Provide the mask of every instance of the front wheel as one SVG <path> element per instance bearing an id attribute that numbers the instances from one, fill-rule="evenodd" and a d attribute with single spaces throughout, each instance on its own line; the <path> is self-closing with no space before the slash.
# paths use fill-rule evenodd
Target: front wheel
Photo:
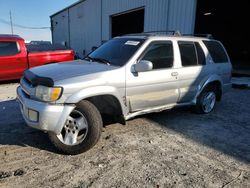
<path id="1" fill-rule="evenodd" d="M 74 155 L 82 153 L 90 149 L 96 144 L 100 137 L 103 125 L 101 115 L 97 108 L 93 104 L 88 101 L 81 101 L 68 117 L 62 130 L 58 136 L 54 133 L 49 133 L 49 137 L 51 141 L 55 146 L 58 150 L 66 154 Z"/>
<path id="2" fill-rule="evenodd" d="M 209 88 L 205 88 L 198 97 L 197 100 L 196 106 L 195 108 L 196 112 L 202 114 L 206 114 L 212 112 L 215 106 L 216 102 L 216 90 L 214 88 L 210 87 Z"/>

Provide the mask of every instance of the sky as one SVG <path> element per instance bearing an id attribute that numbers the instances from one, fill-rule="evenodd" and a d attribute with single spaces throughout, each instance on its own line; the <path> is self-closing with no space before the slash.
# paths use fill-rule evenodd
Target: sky
<path id="1" fill-rule="evenodd" d="M 50 27 L 50 16 L 60 10 L 78 1 L 79 0 L 0 0 L 0 34 L 11 34 L 11 29 L 10 24 L 2 23 L 10 20 L 10 10 L 12 14 L 12 19 L 13 23 L 23 26 L 30 27 Z M 18 34 L 23 38 L 28 41 L 33 40 L 47 40 L 51 41 L 51 31 L 49 28 L 45 29 L 26 29 L 13 26 L 14 34 Z"/>

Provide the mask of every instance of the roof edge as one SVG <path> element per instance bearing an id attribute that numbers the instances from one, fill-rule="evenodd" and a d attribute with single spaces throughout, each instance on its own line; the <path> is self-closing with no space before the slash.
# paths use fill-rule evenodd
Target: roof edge
<path id="1" fill-rule="evenodd" d="M 73 7 L 87 0 L 80 0 L 76 2 L 58 11 L 50 16 L 51 19 L 52 17 L 57 15 L 64 11 Z"/>
<path id="2" fill-rule="evenodd" d="M 4 39 L 2 38 L 10 39 L 14 39 L 25 40 L 23 38 L 18 35 L 6 34 L 0 34 L 0 38 Z"/>

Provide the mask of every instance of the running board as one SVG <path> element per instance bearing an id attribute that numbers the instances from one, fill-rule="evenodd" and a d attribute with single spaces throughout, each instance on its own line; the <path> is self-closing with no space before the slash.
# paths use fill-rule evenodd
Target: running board
<path id="1" fill-rule="evenodd" d="M 152 108 L 139 111 L 138 111 L 131 113 L 130 113 L 124 117 L 126 121 L 127 120 L 128 120 L 137 116 L 151 113 L 156 112 L 161 112 L 163 111 L 172 109 L 176 107 L 189 106 L 194 105 L 194 103 L 184 103 L 180 104 L 176 103 L 174 104 L 161 106 Z"/>

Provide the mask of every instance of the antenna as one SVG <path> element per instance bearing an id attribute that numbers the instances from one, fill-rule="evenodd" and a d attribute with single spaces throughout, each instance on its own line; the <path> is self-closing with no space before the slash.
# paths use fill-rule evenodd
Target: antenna
<path id="1" fill-rule="evenodd" d="M 11 10 L 10 12 L 10 20 L 11 30 L 12 36 L 13 34 L 13 28 L 12 17 Z"/>

